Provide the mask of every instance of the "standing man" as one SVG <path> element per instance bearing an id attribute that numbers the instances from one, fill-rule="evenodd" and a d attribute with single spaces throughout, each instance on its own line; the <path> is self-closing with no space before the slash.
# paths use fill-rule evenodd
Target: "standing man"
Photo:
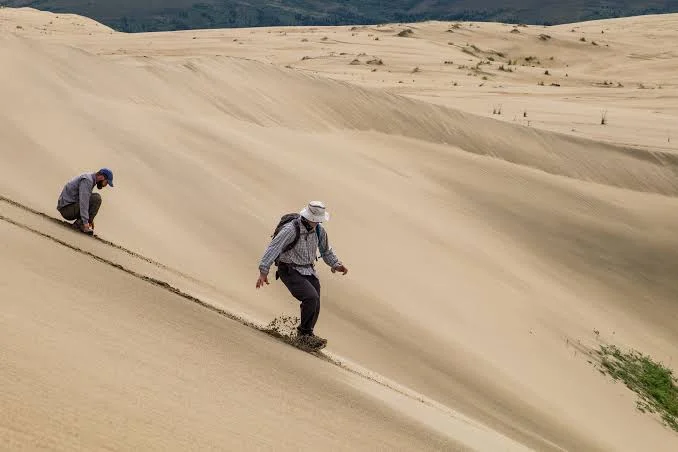
<path id="1" fill-rule="evenodd" d="M 75 220 L 73 226 L 81 231 L 90 235 L 94 234 L 94 219 L 98 212 L 102 202 L 101 196 L 97 193 L 92 193 L 94 185 L 100 190 L 108 185 L 114 188 L 113 181 L 113 174 L 111 170 L 107 168 L 103 168 L 95 173 L 84 173 L 77 176 L 65 184 L 58 200 L 57 209 L 66 220 Z"/>
<path id="2" fill-rule="evenodd" d="M 301 318 L 298 330 L 297 340 L 301 345 L 314 349 L 321 349 L 325 347 L 327 340 L 315 335 L 314 330 L 320 311 L 320 284 L 314 267 L 319 247 L 321 257 L 334 274 L 337 270 L 345 275 L 349 271 L 339 260 L 329 245 L 327 233 L 319 224 L 329 220 L 329 214 L 321 201 L 312 201 L 298 214 L 288 214 L 282 217 L 272 240 L 268 246 L 259 264 L 260 274 L 256 284 L 257 289 L 268 283 L 269 267 L 275 262 L 278 267 L 276 278 L 280 278 L 293 296 L 300 301 Z"/>

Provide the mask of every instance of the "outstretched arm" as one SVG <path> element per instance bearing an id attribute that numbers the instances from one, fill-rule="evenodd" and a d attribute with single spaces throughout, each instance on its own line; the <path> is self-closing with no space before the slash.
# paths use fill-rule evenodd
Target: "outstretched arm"
<path id="1" fill-rule="evenodd" d="M 321 231 L 319 239 L 319 248 L 321 251 L 321 256 L 323 260 L 327 265 L 331 267 L 333 273 L 336 271 L 340 271 L 345 275 L 349 270 L 341 263 L 339 259 L 334 252 L 334 250 L 329 246 L 329 242 L 327 233 L 323 227 L 319 230 Z"/>
<path id="2" fill-rule="evenodd" d="M 256 287 L 258 288 L 264 283 L 268 284 L 267 276 L 274 261 L 280 254 L 285 246 L 289 244 L 294 240 L 295 234 L 295 225 L 291 222 L 283 227 L 276 236 L 272 239 L 260 261 L 259 266 L 260 275 L 258 279 Z"/>

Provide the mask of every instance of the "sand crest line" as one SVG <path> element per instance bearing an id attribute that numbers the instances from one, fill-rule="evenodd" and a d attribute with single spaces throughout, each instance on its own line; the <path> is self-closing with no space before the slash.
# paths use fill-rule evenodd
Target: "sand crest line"
<path id="1" fill-rule="evenodd" d="M 204 282 L 173 268 L 147 257 L 135 252 L 115 243 L 102 238 L 98 236 L 91 237 L 100 242 L 124 252 L 132 256 L 182 277 L 198 283 L 205 284 Z M 60 225 L 64 225 L 64 222 L 43 212 L 38 211 L 4 196 L 0 195 L 0 200 L 13 206 L 21 209 L 54 222 Z"/>
<path id="2" fill-rule="evenodd" d="M 154 285 L 199 305 L 229 319 L 273 337 L 291 345 L 290 339 L 233 313 L 204 301 L 177 288 L 164 281 L 143 274 L 78 247 L 72 244 L 0 214 L 0 220 L 35 234 L 122 271 L 134 277 Z M 470 419 L 444 405 L 417 392 L 390 380 L 383 376 L 357 364 L 350 365 L 345 363 L 339 356 L 321 351 L 309 354 L 365 379 L 378 384 L 408 398 L 413 399 L 453 417 L 458 420 L 484 427 L 481 423 Z M 174 273 L 183 274 L 164 265 L 106 240 L 95 238 L 103 243 L 124 251 L 134 257 L 159 266 Z M 55 218 L 0 195 L 0 200 L 27 211 L 63 225 L 61 221 Z"/>

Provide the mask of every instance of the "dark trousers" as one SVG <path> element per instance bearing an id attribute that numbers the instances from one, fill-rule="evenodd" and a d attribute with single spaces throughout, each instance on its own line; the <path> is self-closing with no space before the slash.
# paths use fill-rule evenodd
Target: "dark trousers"
<path id="1" fill-rule="evenodd" d="M 60 209 L 59 210 L 62 216 L 67 220 L 76 220 L 81 218 L 80 209 L 80 202 L 75 202 L 77 203 L 72 203 L 65 206 Z M 90 223 L 92 223 L 98 212 L 102 202 L 101 196 L 97 193 L 92 193 L 90 197 L 89 204 L 89 219 Z"/>
<path id="2" fill-rule="evenodd" d="M 312 334 L 320 312 L 320 283 L 317 277 L 312 275 L 303 275 L 287 265 L 280 264 L 278 271 L 280 278 L 293 296 L 301 302 L 301 319 L 298 328 L 299 334 Z"/>

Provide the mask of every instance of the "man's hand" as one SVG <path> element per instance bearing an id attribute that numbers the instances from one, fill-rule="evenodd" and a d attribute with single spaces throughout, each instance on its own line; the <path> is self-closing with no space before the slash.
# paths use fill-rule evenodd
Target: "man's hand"
<path id="1" fill-rule="evenodd" d="M 334 273 L 338 271 L 346 275 L 348 271 L 347 267 L 342 264 L 338 264 L 331 268 L 332 273 Z"/>
<path id="2" fill-rule="evenodd" d="M 94 232 L 94 231 L 90 223 L 86 223 L 81 226 L 81 231 L 84 233 L 92 235 Z"/>
<path id="3" fill-rule="evenodd" d="M 257 289 L 261 287 L 265 284 L 270 284 L 267 277 L 267 274 L 260 273 L 260 275 L 257 281 L 256 286 Z"/>

